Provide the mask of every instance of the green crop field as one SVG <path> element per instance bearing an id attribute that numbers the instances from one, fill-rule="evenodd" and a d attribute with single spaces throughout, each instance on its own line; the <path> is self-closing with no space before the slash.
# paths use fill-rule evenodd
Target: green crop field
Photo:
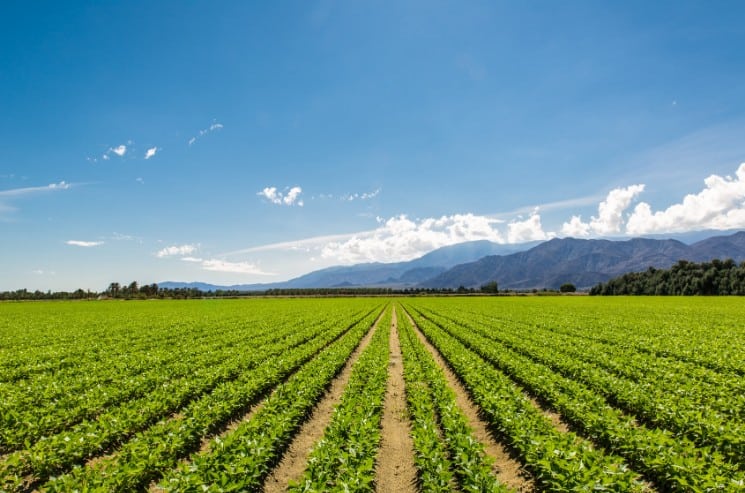
<path id="1" fill-rule="evenodd" d="M 450 297 L 294 299 L 0 303 L 0 491 L 361 491 L 390 490 L 387 475 L 400 475 L 396 491 L 745 491 L 745 305 L 741 298 L 623 298 L 526 296 L 522 297 Z"/>

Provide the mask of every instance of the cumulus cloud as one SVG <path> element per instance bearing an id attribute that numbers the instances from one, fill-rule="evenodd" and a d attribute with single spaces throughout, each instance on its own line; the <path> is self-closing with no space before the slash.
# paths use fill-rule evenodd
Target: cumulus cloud
<path id="1" fill-rule="evenodd" d="M 127 149 L 126 145 L 120 145 L 114 148 L 110 148 L 109 151 L 119 156 L 119 157 L 123 157 L 126 153 Z"/>
<path id="2" fill-rule="evenodd" d="M 651 206 L 645 202 L 638 203 L 626 224 L 626 232 L 631 235 L 655 233 L 676 232 L 707 229 L 725 230 L 745 227 L 745 163 L 741 163 L 734 177 L 728 176 L 711 175 L 704 180 L 704 188 L 699 193 L 686 195 L 680 203 L 671 206 L 664 210 L 653 212 Z"/>
<path id="3" fill-rule="evenodd" d="M 242 261 L 238 262 L 233 262 L 217 259 L 208 259 L 201 262 L 202 269 L 210 271 L 224 272 L 244 274 L 261 275 L 275 275 L 273 274 L 262 271 L 259 267 L 251 263 Z"/>
<path id="4" fill-rule="evenodd" d="M 441 247 L 467 241 L 486 240 L 503 243 L 504 239 L 495 226 L 502 221 L 487 217 L 470 214 L 458 214 L 420 220 L 411 220 L 405 214 L 381 221 L 380 226 L 374 230 L 356 234 L 345 240 L 328 242 L 321 250 L 321 256 L 346 264 L 373 261 L 387 262 L 409 260 Z"/>
<path id="5" fill-rule="evenodd" d="M 91 241 L 73 240 L 70 240 L 66 241 L 67 246 L 68 245 L 88 248 L 102 245 L 105 243 L 102 241 Z"/>
<path id="6" fill-rule="evenodd" d="M 569 236 L 589 236 L 590 234 L 605 235 L 621 233 L 624 220 L 624 213 L 639 194 L 644 191 L 645 185 L 641 184 L 637 184 L 622 188 L 617 188 L 610 191 L 605 200 L 600 203 L 598 207 L 598 215 L 591 217 L 590 223 L 586 223 L 581 220 L 581 216 L 576 215 L 572 216 L 571 220 L 563 224 L 561 230 L 561 234 Z"/>
<path id="7" fill-rule="evenodd" d="M 161 258 L 173 256 L 187 256 L 192 254 L 198 250 L 198 246 L 193 244 L 185 244 L 183 245 L 179 245 L 169 246 L 162 249 L 156 253 L 157 257 Z"/>
<path id="8" fill-rule="evenodd" d="M 565 222 L 562 226 L 561 230 L 561 234 L 565 236 L 576 237 L 580 237 L 589 236 L 591 229 L 589 224 L 582 221 L 581 216 L 573 215 L 569 222 Z"/>
<path id="9" fill-rule="evenodd" d="M 540 215 L 535 210 L 528 219 L 511 221 L 508 225 L 507 243 L 522 243 L 532 241 L 549 239 L 554 234 L 544 232 L 542 227 Z"/>
<path id="10" fill-rule="evenodd" d="M 302 207 L 305 203 L 299 198 L 302 192 L 302 188 L 298 186 L 295 186 L 284 192 L 280 192 L 276 187 L 266 187 L 261 191 L 256 194 L 264 198 L 273 204 L 280 205 L 291 206 L 295 205 Z"/>
<path id="11" fill-rule="evenodd" d="M 145 154 L 144 159 L 147 160 L 151 158 L 156 155 L 156 154 L 160 149 L 156 146 L 151 148 L 147 149 Z"/>

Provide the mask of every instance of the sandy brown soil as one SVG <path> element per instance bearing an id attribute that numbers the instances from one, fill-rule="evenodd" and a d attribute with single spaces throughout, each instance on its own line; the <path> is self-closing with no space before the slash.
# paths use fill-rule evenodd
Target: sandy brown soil
<path id="1" fill-rule="evenodd" d="M 413 459 L 414 455 L 413 441 L 410 434 L 411 427 L 408 419 L 402 357 L 399 344 L 397 325 L 397 314 L 394 307 L 391 327 L 390 346 L 389 374 L 382 419 L 382 438 L 376 465 L 376 491 L 380 493 L 415 492 L 416 470 Z"/>
<path id="2" fill-rule="evenodd" d="M 478 407 L 474 404 L 465 388 L 458 378 L 447 365 L 442 356 L 436 348 L 430 344 L 407 313 L 406 315 L 414 328 L 417 336 L 433 357 L 444 373 L 449 386 L 456 395 L 456 403 L 466 417 L 476 439 L 483 444 L 486 455 L 492 458 L 494 462 L 493 471 L 500 482 L 519 491 L 529 492 L 534 490 L 534 486 L 528 472 L 524 470 L 519 462 L 511 457 L 509 453 L 493 436 L 486 421 L 482 419 Z"/>
<path id="3" fill-rule="evenodd" d="M 562 432 L 566 432 L 570 431 L 568 426 L 562 419 L 561 415 L 548 407 L 542 404 L 535 398 L 526 394 L 526 398 L 528 398 L 533 405 L 541 411 L 543 415 L 547 417 L 551 422 L 555 428 Z"/>
<path id="4" fill-rule="evenodd" d="M 306 467 L 308 457 L 313 447 L 322 437 L 331 420 L 335 406 L 340 402 L 342 394 L 348 383 L 353 366 L 369 343 L 380 322 L 381 315 L 362 340 L 345 364 L 341 372 L 332 382 L 327 392 L 315 407 L 309 420 L 304 423 L 286 451 L 279 463 L 265 481 L 263 490 L 268 493 L 282 492 L 287 490 L 288 483 L 301 479 Z"/>

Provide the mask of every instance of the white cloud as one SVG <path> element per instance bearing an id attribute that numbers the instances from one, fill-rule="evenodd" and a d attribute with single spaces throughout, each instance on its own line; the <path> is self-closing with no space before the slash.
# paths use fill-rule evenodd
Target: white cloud
<path id="1" fill-rule="evenodd" d="M 704 180 L 705 188 L 698 193 L 686 195 L 681 203 L 675 204 L 664 210 L 653 212 L 651 207 L 647 202 L 638 203 L 626 224 L 626 232 L 631 235 L 654 233 L 675 232 L 709 229 L 725 230 L 745 227 L 745 163 L 741 163 L 734 178 L 730 176 L 724 177 L 713 174 Z"/>
<path id="2" fill-rule="evenodd" d="M 494 225 L 502 222 L 488 217 L 470 214 L 458 214 L 437 218 L 429 218 L 417 221 L 409 219 L 406 215 L 400 215 L 387 220 L 374 230 L 356 234 L 343 241 L 331 241 L 321 248 L 321 256 L 346 264 L 375 261 L 386 262 L 409 260 L 441 247 L 467 241 L 486 240 L 503 243 L 504 239 Z"/>
<path id="3" fill-rule="evenodd" d="M 127 150 L 127 146 L 123 144 L 113 148 L 109 148 L 108 152 L 115 154 L 120 157 L 122 157 L 126 154 Z"/>
<path id="4" fill-rule="evenodd" d="M 572 216 L 571 220 L 563 224 L 561 229 L 561 233 L 568 236 L 587 236 L 591 233 L 599 235 L 605 235 L 621 233 L 624 220 L 623 214 L 637 196 L 644 191 L 645 185 L 641 184 L 637 184 L 624 188 L 617 188 L 610 191 L 605 200 L 600 203 L 598 207 L 598 215 L 592 217 L 589 223 L 582 222 L 581 216 L 576 215 Z"/>
<path id="5" fill-rule="evenodd" d="M 36 193 L 71 189 L 72 185 L 64 181 L 61 181 L 57 183 L 52 183 L 45 186 L 29 187 L 4 190 L 0 190 L 0 199 L 5 198 L 11 198 L 29 195 Z"/>
<path id="6" fill-rule="evenodd" d="M 644 190 L 645 186 L 642 183 L 624 188 L 611 189 L 605 201 L 600 203 L 598 209 L 598 217 L 593 217 L 590 224 L 591 228 L 598 234 L 607 234 L 620 232 L 623 221 L 623 213 L 629 206 L 634 198 Z"/>
<path id="7" fill-rule="evenodd" d="M 144 159 L 147 160 L 151 158 L 156 155 L 156 154 L 160 149 L 156 146 L 151 148 L 147 149 L 145 154 Z"/>
<path id="8" fill-rule="evenodd" d="M 522 221 L 518 220 L 513 221 L 508 224 L 507 243 L 522 243 L 532 241 L 549 239 L 554 234 L 544 232 L 542 226 L 540 216 L 536 210 L 532 213 L 528 219 Z"/>
<path id="9" fill-rule="evenodd" d="M 56 183 L 52 183 L 45 186 L 28 187 L 4 190 L 0 190 L 0 220 L 8 220 L 9 216 L 19 209 L 9 204 L 10 201 L 38 194 L 67 190 L 73 187 L 73 185 L 64 181 Z"/>
<path id="10" fill-rule="evenodd" d="M 191 146 L 199 139 L 210 133 L 224 128 L 223 124 L 217 122 L 213 122 L 210 126 L 204 129 L 199 130 L 197 134 L 188 139 L 188 145 Z"/>
<path id="11" fill-rule="evenodd" d="M 172 256 L 186 256 L 192 254 L 198 250 L 198 245 L 190 244 L 185 244 L 183 245 L 179 245 L 169 246 L 162 249 L 156 253 L 156 257 L 162 258 Z"/>
<path id="12" fill-rule="evenodd" d="M 91 241 L 73 240 L 69 240 L 65 242 L 68 245 L 82 247 L 86 247 L 86 248 L 99 246 L 104 244 L 104 242 L 102 241 Z"/>
<path id="13" fill-rule="evenodd" d="M 379 188 L 371 192 L 361 193 L 356 193 L 344 195 L 341 198 L 342 200 L 347 201 L 364 200 L 368 200 L 374 198 L 380 194 L 381 189 Z"/>
<path id="14" fill-rule="evenodd" d="M 200 263 L 204 260 L 201 258 L 200 258 L 188 256 L 186 257 L 182 257 L 181 260 L 187 262 L 196 263 Z"/>
<path id="15" fill-rule="evenodd" d="M 565 236 L 574 237 L 581 237 L 590 235 L 590 224 L 582 222 L 581 217 L 577 215 L 573 215 L 570 221 L 563 224 L 561 230 L 561 234 Z"/>
<path id="16" fill-rule="evenodd" d="M 277 205 L 284 205 L 289 206 L 296 205 L 302 207 L 304 204 L 302 200 L 298 200 L 302 192 L 302 188 L 298 186 L 294 186 L 285 193 L 278 191 L 276 187 L 266 187 L 261 191 L 256 193 L 270 202 Z"/>
<path id="17" fill-rule="evenodd" d="M 47 187 L 52 190 L 66 190 L 70 188 L 70 184 L 69 184 L 64 181 L 60 181 L 62 182 L 49 184 Z"/>
<path id="18" fill-rule="evenodd" d="M 204 270 L 222 272 L 259 275 L 275 275 L 273 274 L 262 271 L 259 267 L 251 263 L 242 261 L 238 262 L 232 262 L 216 259 L 208 259 L 202 261 L 201 265 Z"/>

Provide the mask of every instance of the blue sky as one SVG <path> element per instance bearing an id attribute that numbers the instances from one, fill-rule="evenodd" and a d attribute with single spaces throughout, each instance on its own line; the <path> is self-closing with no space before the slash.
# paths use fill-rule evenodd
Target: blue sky
<path id="1" fill-rule="evenodd" d="M 0 289 L 103 289 L 111 282 L 203 281 L 224 284 L 279 281 L 328 265 L 409 259 L 446 244 L 483 238 L 512 243 L 552 237 L 617 237 L 745 226 L 745 77 L 743 2 L 310 2 L 5 2 L 0 3 Z"/>

